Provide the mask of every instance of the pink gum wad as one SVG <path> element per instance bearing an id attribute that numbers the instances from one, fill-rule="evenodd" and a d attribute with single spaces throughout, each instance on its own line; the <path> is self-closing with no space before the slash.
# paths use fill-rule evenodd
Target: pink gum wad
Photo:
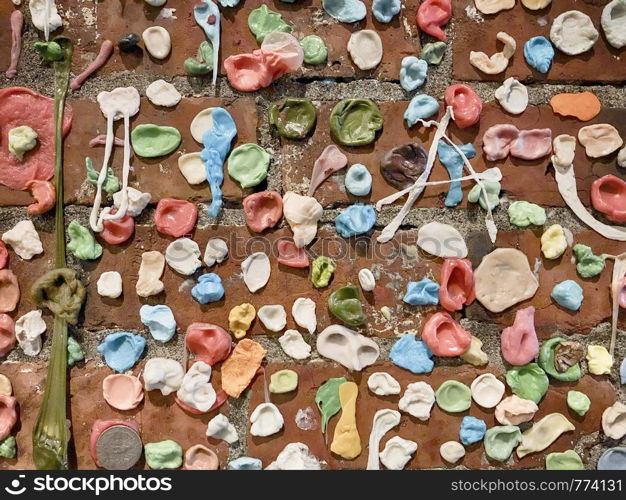
<path id="1" fill-rule="evenodd" d="M 440 282 L 439 299 L 442 306 L 449 311 L 457 311 L 462 309 L 464 305 L 470 305 L 475 299 L 473 270 L 471 262 L 467 259 L 453 258 L 445 259 L 441 269 Z"/>
<path id="2" fill-rule="evenodd" d="M 40 180 L 31 180 L 26 185 L 26 189 L 28 189 L 35 200 L 35 203 L 30 204 L 27 208 L 27 212 L 33 215 L 42 214 L 50 210 L 54 207 L 56 199 L 55 187 L 51 182 Z"/>
<path id="3" fill-rule="evenodd" d="M 348 159 L 339 149 L 336 145 L 328 145 L 323 151 L 314 163 L 308 194 L 308 196 L 313 196 L 315 191 L 323 181 L 335 172 L 345 167 L 348 163 Z"/>
<path id="4" fill-rule="evenodd" d="M 5 439 L 10 433 L 17 421 L 17 401 L 14 397 L 6 395 L 0 395 L 0 440 Z"/>
<path id="5" fill-rule="evenodd" d="M 264 230 L 273 227 L 280 221 L 283 211 L 283 204 L 281 195 L 279 193 L 270 191 L 263 191 L 250 195 L 243 200 L 243 207 L 246 218 L 246 222 L 248 226 L 253 232 L 260 233 Z"/>
<path id="6" fill-rule="evenodd" d="M 93 422 L 89 443 L 89 451 L 92 458 L 98 467 L 100 464 L 97 459 L 96 445 L 98 440 L 104 431 L 113 426 L 126 426 L 140 434 L 139 429 L 139 425 L 133 421 L 111 420 L 97 420 Z"/>
<path id="7" fill-rule="evenodd" d="M 626 276 L 625 276 L 621 278 L 621 279 L 618 283 L 618 298 L 619 306 L 624 309 L 626 309 Z"/>
<path id="8" fill-rule="evenodd" d="M 453 357 L 458 356 L 466 352 L 471 343 L 472 336 L 446 312 L 437 312 L 430 317 L 425 324 L 422 333 L 422 338 L 434 354 L 441 357 Z"/>
<path id="9" fill-rule="evenodd" d="M 198 210 L 196 205 L 188 201 L 171 198 L 163 198 L 158 202 L 155 213 L 155 224 L 158 232 L 177 238 L 192 232 L 197 220 Z"/>
<path id="10" fill-rule="evenodd" d="M 606 215 L 607 220 L 617 223 L 626 223 L 626 182 L 623 180 L 613 175 L 606 175 L 593 182 L 591 190 L 591 201 L 594 209 Z"/>
<path id="11" fill-rule="evenodd" d="M 504 329 L 501 335 L 501 349 L 505 360 L 512 365 L 519 366 L 525 365 L 534 360 L 539 351 L 539 344 L 534 325 L 534 319 L 535 309 L 532 305 L 528 307 L 517 311 L 513 325 Z"/>
<path id="12" fill-rule="evenodd" d="M 0 314 L 0 356 L 4 356 L 13 349 L 16 343 L 15 328 L 15 324 L 13 319 L 9 315 L 5 314 Z"/>
<path id="13" fill-rule="evenodd" d="M 280 240 L 277 245 L 278 254 L 278 262 L 283 265 L 295 268 L 304 268 L 309 267 L 310 263 L 309 259 L 303 248 L 298 248 L 294 242 L 290 240 Z"/>
<path id="14" fill-rule="evenodd" d="M 11 270 L 5 269 L 0 270 L 0 313 L 10 312 L 15 310 L 20 298 L 20 291 L 17 278 Z"/>
<path id="15" fill-rule="evenodd" d="M 258 343 L 249 339 L 243 338 L 237 345 L 228 359 L 223 364 L 221 369 L 222 383 L 223 390 L 231 397 L 239 397 L 243 391 L 247 388 L 257 374 L 267 351 Z"/>
<path id="16" fill-rule="evenodd" d="M 9 254 L 8 255 L 8 250 L 5 244 L 0 239 L 0 270 L 3 269 L 7 266 Z"/>
<path id="17" fill-rule="evenodd" d="M 505 159 L 509 154 L 513 157 L 524 160 L 535 160 L 549 155 L 552 151 L 552 130 L 547 128 L 543 129 L 519 130 L 514 125 L 508 124 L 499 124 L 491 127 L 483 134 L 483 148 L 487 161 L 493 161 Z"/>
<path id="18" fill-rule="evenodd" d="M 416 20 L 418 27 L 424 32 L 442 41 L 446 41 L 446 33 L 440 28 L 449 21 L 452 16 L 452 11 L 451 0 L 425 0 L 420 6 L 417 13 Z"/>
<path id="19" fill-rule="evenodd" d="M 124 217 L 114 220 L 105 220 L 103 223 L 103 231 L 99 234 L 109 245 L 118 245 L 122 244 L 130 239 L 134 232 L 135 223 L 134 222 L 134 218 L 126 214 Z M 113 215 L 117 212 L 114 210 L 110 213 Z"/>
<path id="20" fill-rule="evenodd" d="M 303 51 L 297 39 L 288 33 L 276 33 L 267 35 L 259 50 L 254 51 L 250 54 L 240 54 L 228 57 L 224 62 L 224 66 L 230 85 L 237 90 L 244 92 L 251 92 L 268 86 L 275 80 L 287 73 L 296 71 L 302 64 L 304 56 Z"/>
<path id="21" fill-rule="evenodd" d="M 231 351 L 231 337 L 224 329 L 216 325 L 212 324 L 196 322 L 189 325 L 186 331 L 185 342 L 190 352 L 194 354 L 196 360 L 200 360 L 212 366 L 226 359 Z"/>
<path id="22" fill-rule="evenodd" d="M 444 94 L 444 99 L 447 106 L 451 106 L 453 111 L 455 124 L 460 128 L 466 128 L 478 123 L 482 109 L 482 100 L 473 89 L 466 85 L 462 84 L 457 84 L 448 87 Z"/>

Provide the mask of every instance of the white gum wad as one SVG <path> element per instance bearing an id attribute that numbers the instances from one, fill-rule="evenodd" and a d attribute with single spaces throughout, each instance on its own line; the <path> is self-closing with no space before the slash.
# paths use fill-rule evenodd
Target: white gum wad
<path id="1" fill-rule="evenodd" d="M 469 58 L 471 64 L 485 74 L 498 74 L 503 72 L 508 66 L 510 58 L 514 55 L 516 48 L 516 42 L 511 36 L 504 32 L 499 32 L 495 37 L 504 45 L 502 51 L 489 56 L 483 52 L 471 51 Z"/>

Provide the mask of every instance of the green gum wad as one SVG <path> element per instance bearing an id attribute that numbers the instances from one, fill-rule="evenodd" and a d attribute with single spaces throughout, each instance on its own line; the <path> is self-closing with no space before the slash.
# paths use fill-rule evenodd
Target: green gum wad
<path id="1" fill-rule="evenodd" d="M 309 99 L 299 98 L 288 98 L 283 101 L 273 106 L 270 111 L 270 122 L 277 130 L 282 137 L 293 139 L 301 139 L 307 136 L 314 126 L 316 122 L 317 115 L 315 107 Z"/>
<path id="2" fill-rule="evenodd" d="M 68 350 L 68 359 L 67 357 L 68 366 L 72 366 L 78 362 L 84 359 L 84 353 L 80 345 L 71 335 L 68 339 L 67 352 Z"/>
<path id="3" fill-rule="evenodd" d="M 328 306 L 331 313 L 344 323 L 352 326 L 356 326 L 364 324 L 366 320 L 365 315 L 363 311 L 358 288 L 351 283 L 333 292 L 328 299 Z"/>
<path id="4" fill-rule="evenodd" d="M 537 404 L 546 393 L 549 385 L 549 381 L 547 375 L 539 365 L 535 363 L 530 363 L 523 366 L 515 366 L 506 372 L 506 381 L 514 394 L 521 398 L 531 400 Z"/>
<path id="5" fill-rule="evenodd" d="M 446 44 L 440 41 L 433 43 L 428 43 L 423 46 L 420 56 L 420 58 L 424 60 L 428 63 L 432 65 L 436 65 L 440 64 L 442 60 L 446 50 Z"/>
<path id="6" fill-rule="evenodd" d="M 272 374 L 270 378 L 269 391 L 273 393 L 280 394 L 293 391 L 297 388 L 298 382 L 298 375 L 294 370 L 285 369 L 284 370 L 280 370 Z"/>
<path id="7" fill-rule="evenodd" d="M 330 419 L 340 411 L 341 405 L 339 397 L 339 386 L 348 381 L 343 377 L 338 378 L 330 378 L 323 384 L 319 388 L 316 393 L 315 400 L 317 406 L 321 414 L 322 418 L 321 427 L 322 425 L 322 432 L 325 433 Z"/>
<path id="8" fill-rule="evenodd" d="M 10 435 L 0 441 L 0 457 L 9 458 L 14 458 L 16 455 L 16 441 L 14 436 Z"/>
<path id="9" fill-rule="evenodd" d="M 76 258 L 83 260 L 93 260 L 99 258 L 102 254 L 102 247 L 96 242 L 94 237 L 90 230 L 82 226 L 74 219 L 68 226 L 68 233 L 70 240 L 67 247 Z"/>
<path id="10" fill-rule="evenodd" d="M 104 183 L 103 182 L 102 188 L 104 191 L 110 194 L 114 193 L 120 190 L 120 185 L 118 179 L 111 168 L 107 166 L 107 171 Z M 92 161 L 90 157 L 85 157 L 85 165 L 87 172 L 87 181 L 96 186 L 98 182 L 99 172 L 94 169 Z"/>
<path id="11" fill-rule="evenodd" d="M 18 126 L 8 131 L 8 148 L 10 153 L 11 153 L 21 161 L 23 160 L 24 153 L 33 149 L 37 143 L 38 134 L 29 126 Z"/>
<path id="12" fill-rule="evenodd" d="M 574 450 L 565 450 L 567 451 L 550 453 L 546 457 L 546 470 L 584 470 L 584 466 L 580 457 Z"/>
<path id="13" fill-rule="evenodd" d="M 299 41 L 304 53 L 304 62 L 307 64 L 316 65 L 324 63 L 327 59 L 328 51 L 323 39 L 316 35 L 309 35 Z"/>
<path id="14" fill-rule="evenodd" d="M 333 109 L 330 116 L 330 126 L 333 138 L 340 144 L 347 146 L 361 146 L 369 144 L 375 140 L 376 134 L 383 126 L 383 118 L 377 105 L 371 99 L 347 99 L 339 102 Z"/>
<path id="15" fill-rule="evenodd" d="M 228 159 L 228 172 L 231 177 L 240 184 L 243 189 L 256 186 L 262 182 L 267 176 L 270 160 L 270 155 L 261 147 L 256 144 L 248 143 L 237 147 L 231 153 Z"/>
<path id="16" fill-rule="evenodd" d="M 507 212 L 508 214 L 510 223 L 518 227 L 527 227 L 531 225 L 541 226 L 545 224 L 546 220 L 546 212 L 541 206 L 525 201 L 515 201 L 509 205 Z"/>
<path id="17" fill-rule="evenodd" d="M 569 390 L 567 396 L 567 404 L 569 408 L 580 416 L 584 416 L 590 408 L 591 402 L 588 396 L 581 392 L 573 390 Z"/>
<path id="18" fill-rule="evenodd" d="M 335 266 L 333 260 L 325 256 L 319 256 L 312 262 L 311 280 L 313 285 L 317 288 L 328 286 L 335 270 Z"/>
<path id="19" fill-rule="evenodd" d="M 501 186 L 500 182 L 495 181 L 483 180 L 482 183 L 484 186 L 487 196 L 487 201 L 485 200 L 485 196 L 479 184 L 475 184 L 468 194 L 468 201 L 472 203 L 478 203 L 484 210 L 488 210 L 488 205 L 491 210 L 498 206 L 500 202 L 499 197 Z"/>
<path id="20" fill-rule="evenodd" d="M 181 141 L 181 134 L 176 128 L 168 126 L 160 126 L 153 124 L 142 124 L 135 127 L 131 133 L 131 142 L 134 150 L 137 155 L 142 157 L 151 158 L 163 156 L 173 152 L 179 145 Z"/>
<path id="21" fill-rule="evenodd" d="M 47 42 L 35 42 L 34 47 L 35 51 L 47 62 L 60 61 L 63 57 L 63 51 L 61 47 L 57 42 L 53 41 Z"/>
<path id="22" fill-rule="evenodd" d="M 147 443 L 144 447 L 146 462 L 150 468 L 154 470 L 167 469 L 176 469 L 182 465 L 182 449 L 179 444 L 172 440 L 164 440 L 164 441 L 153 443 Z"/>
<path id="23" fill-rule="evenodd" d="M 510 425 L 504 426 L 495 426 L 487 430 L 484 437 L 484 445 L 486 455 L 493 460 L 504 461 L 508 460 L 512 453 L 514 448 L 522 441 L 522 436 L 519 427 Z"/>
<path id="24" fill-rule="evenodd" d="M 556 369 L 555 362 L 555 348 L 561 343 L 566 341 L 566 339 L 559 337 L 555 337 L 546 341 L 541 345 L 538 362 L 542 369 L 549 375 L 558 380 L 562 381 L 571 382 L 580 379 L 582 375 L 579 363 L 577 363 L 569 368 L 564 372 L 560 372 Z"/>
<path id="25" fill-rule="evenodd" d="M 211 72 L 213 68 L 213 47 L 211 43 L 207 41 L 203 41 L 199 46 L 198 53 L 196 58 L 190 57 L 185 60 L 183 66 L 186 73 L 190 76 L 200 76 L 205 75 Z"/>
<path id="26" fill-rule="evenodd" d="M 576 268 L 579 275 L 584 278 L 590 278 L 599 275 L 605 267 L 605 254 L 597 255 L 593 254 L 591 247 L 581 244 L 576 244 L 572 249 L 576 259 Z"/>
<path id="27" fill-rule="evenodd" d="M 258 43 L 262 43 L 266 35 L 275 32 L 284 32 L 291 33 L 292 29 L 289 25 L 284 22 L 280 13 L 272 11 L 264 4 L 258 8 L 251 11 L 248 17 L 248 25 L 250 30 L 255 36 Z"/>
<path id="28" fill-rule="evenodd" d="M 470 408 L 471 404 L 471 389 L 464 384 L 455 380 L 446 380 L 438 389 L 435 395 L 438 406 L 445 411 L 451 413 L 455 413 L 462 412 Z"/>

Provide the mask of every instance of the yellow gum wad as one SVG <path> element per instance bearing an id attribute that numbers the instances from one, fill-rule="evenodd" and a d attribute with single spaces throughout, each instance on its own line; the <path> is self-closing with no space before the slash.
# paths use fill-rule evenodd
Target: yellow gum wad
<path id="1" fill-rule="evenodd" d="M 610 374 L 613 363 L 613 359 L 605 347 L 596 345 L 589 345 L 586 356 L 589 372 L 595 375 L 603 375 Z"/>
<path id="2" fill-rule="evenodd" d="M 361 447 L 360 438 L 356 423 L 356 401 L 358 393 L 358 386 L 353 382 L 345 382 L 339 386 L 338 392 L 342 411 L 340 418 L 336 426 L 333 439 L 330 448 L 332 452 L 346 459 L 355 459 L 361 452 Z"/>
<path id="3" fill-rule="evenodd" d="M 565 416 L 559 413 L 552 413 L 544 417 L 523 433 L 522 437 L 522 441 L 516 451 L 519 459 L 531 453 L 542 451 L 552 444 L 562 433 L 575 430 L 575 426 L 567 420 Z"/>
<path id="4" fill-rule="evenodd" d="M 253 305 L 248 303 L 243 303 L 231 309 L 229 316 L 229 328 L 236 338 L 239 339 L 245 336 L 250 326 L 256 315 L 256 311 Z"/>

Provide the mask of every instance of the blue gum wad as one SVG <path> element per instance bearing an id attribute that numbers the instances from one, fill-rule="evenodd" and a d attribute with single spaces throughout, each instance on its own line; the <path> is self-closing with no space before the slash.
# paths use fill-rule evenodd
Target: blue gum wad
<path id="1" fill-rule="evenodd" d="M 626 470 L 626 447 L 614 447 L 606 450 L 602 455 L 598 461 L 597 470 Z"/>
<path id="2" fill-rule="evenodd" d="M 262 470 L 262 463 L 260 459 L 249 457 L 244 456 L 231 461 L 228 464 L 228 470 Z"/>
<path id="3" fill-rule="evenodd" d="M 404 302 L 411 305 L 416 306 L 437 305 L 439 302 L 439 293 L 440 285 L 428 278 L 424 278 L 418 282 L 409 282 L 407 285 L 407 291 L 403 298 Z"/>
<path id="4" fill-rule="evenodd" d="M 335 222 L 337 233 L 346 238 L 359 235 L 366 233 L 372 229 L 376 221 L 376 214 L 374 208 L 369 205 L 354 204 L 337 216 Z"/>
<path id="5" fill-rule="evenodd" d="M 425 342 L 416 340 L 415 334 L 406 334 L 396 341 L 391 350 L 389 355 L 391 360 L 394 364 L 415 374 L 430 373 L 434 367 L 434 363 L 431 359 L 433 355 L 431 351 Z"/>
<path id="6" fill-rule="evenodd" d="M 194 298 L 201 304 L 205 304 L 218 301 L 222 299 L 225 293 L 221 279 L 217 274 L 214 273 L 202 274 L 198 279 L 198 283 L 192 288 L 191 293 Z"/>
<path id="7" fill-rule="evenodd" d="M 583 290 L 578 283 L 572 280 L 565 280 L 555 285 L 551 293 L 551 297 L 561 306 L 570 310 L 576 311 L 580 309 L 583 299 Z"/>
<path id="8" fill-rule="evenodd" d="M 621 384 L 626 384 L 626 357 L 625 357 L 620 366 L 620 374 Z"/>
<path id="9" fill-rule="evenodd" d="M 372 176 L 366 167 L 361 164 L 354 164 L 347 171 L 345 179 L 345 187 L 349 193 L 355 196 L 365 196 L 370 193 L 372 184 Z"/>
<path id="10" fill-rule="evenodd" d="M 482 440 L 487 430 L 487 426 L 484 420 L 469 416 L 465 416 L 462 420 L 459 433 L 461 443 L 465 445 L 476 443 Z"/>
<path id="11" fill-rule="evenodd" d="M 402 59 L 400 74 L 400 84 L 405 91 L 410 92 L 422 86 L 425 82 L 427 77 L 428 65 L 426 61 L 413 56 L 407 56 Z"/>
<path id="12" fill-rule="evenodd" d="M 179 468 L 182 464 L 182 449 L 179 444 L 172 440 L 164 440 L 164 441 L 153 443 L 147 443 L 144 447 L 146 462 L 150 468 L 154 470 L 167 469 L 174 469 Z"/>
<path id="13" fill-rule="evenodd" d="M 135 335 L 129 332 L 116 332 L 118 333 L 109 334 L 97 348 L 98 352 L 102 354 L 107 365 L 112 369 L 119 373 L 123 373 L 131 369 L 139 359 L 144 350 L 146 342 L 144 338 L 138 335 Z"/>
<path id="14" fill-rule="evenodd" d="M 374 16 L 379 22 L 384 23 L 388 23 L 400 12 L 401 6 L 401 0 L 373 0 L 372 5 L 372 11 Z"/>
<path id="15" fill-rule="evenodd" d="M 417 94 L 411 100 L 404 114 L 404 119 L 409 127 L 413 126 L 420 120 L 424 120 L 432 116 L 439 111 L 439 104 L 436 99 L 425 94 Z"/>
<path id="16" fill-rule="evenodd" d="M 464 162 L 462 156 L 451 146 L 446 143 L 442 140 L 440 140 L 437 147 L 437 151 L 440 161 L 448 171 L 451 180 L 457 179 L 462 177 Z M 446 207 L 456 207 L 462 201 L 463 197 L 462 189 L 460 181 L 453 181 L 450 184 L 447 196 L 444 203 Z M 458 147 L 468 159 L 475 157 L 476 151 L 472 143 L 468 143 Z"/>
<path id="17" fill-rule="evenodd" d="M 155 340 L 162 342 L 167 342 L 172 338 L 176 330 L 177 325 L 172 311 L 167 305 L 157 305 L 153 306 L 147 305 L 143 305 L 140 309 L 140 321 L 149 329 L 150 333 Z"/>
<path id="18" fill-rule="evenodd" d="M 358 0 L 323 0 L 322 3 L 324 10 L 331 16 L 343 23 L 352 23 L 357 22 L 365 18 L 366 14 L 366 7 L 364 3 Z"/>
<path id="19" fill-rule="evenodd" d="M 544 74 L 548 72 L 552 63 L 555 53 L 554 48 L 549 40 L 542 36 L 537 36 L 529 39 L 524 46 L 524 56 L 529 66 Z"/>

